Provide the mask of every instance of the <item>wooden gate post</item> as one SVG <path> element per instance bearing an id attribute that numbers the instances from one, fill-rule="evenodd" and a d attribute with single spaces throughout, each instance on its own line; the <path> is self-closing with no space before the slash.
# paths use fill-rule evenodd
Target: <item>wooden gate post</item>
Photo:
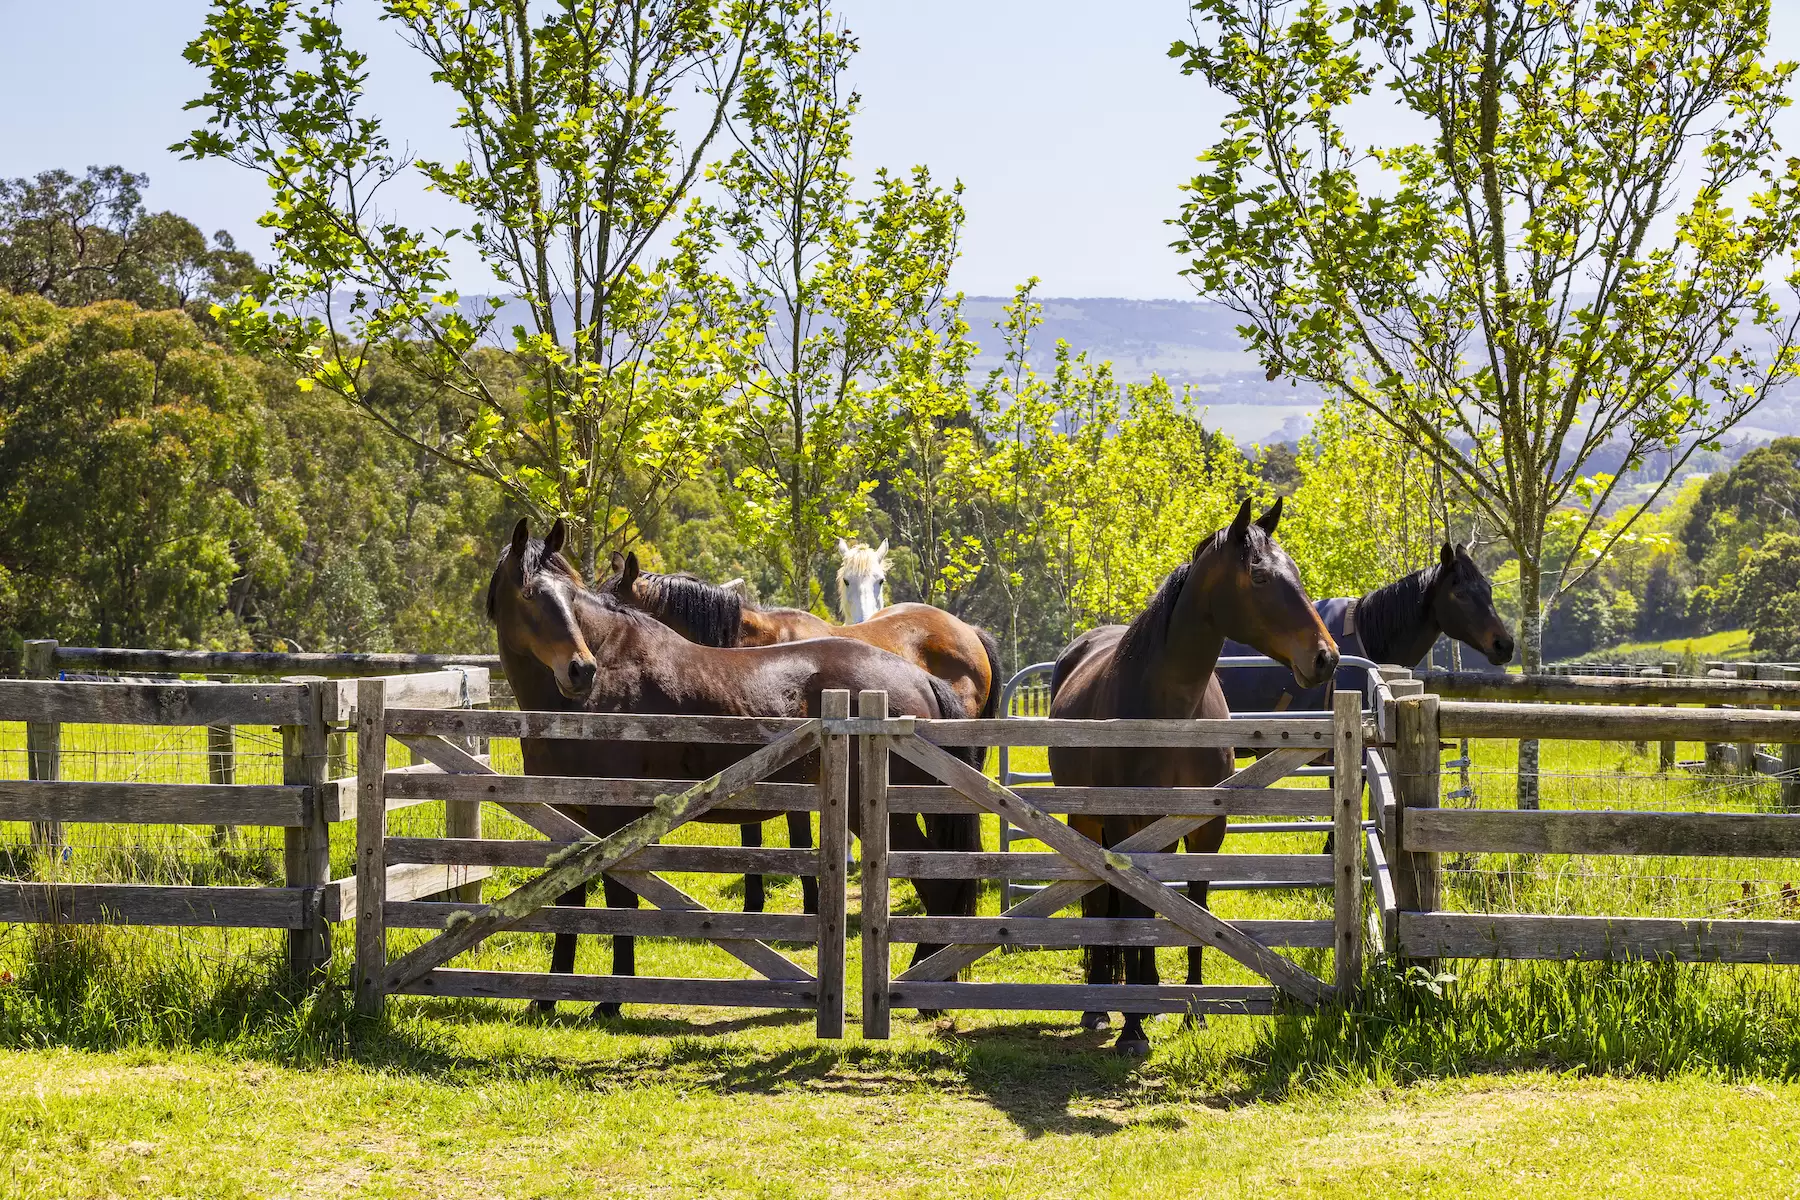
<path id="1" fill-rule="evenodd" d="M 232 785 L 236 783 L 235 738 L 235 727 L 231 725 L 218 725 L 206 727 L 208 782 L 215 785 Z M 236 826 L 216 824 L 211 832 L 214 846 L 221 846 L 235 839 Z M 208 676 L 214 682 L 229 683 L 233 676 L 216 674 Z"/>
<path id="2" fill-rule="evenodd" d="M 1439 908 L 1441 880 L 1438 854 L 1405 851 L 1406 810 L 1414 808 L 1435 808 L 1439 806 L 1441 762 L 1437 695 L 1427 694 L 1396 701 L 1396 768 L 1394 784 L 1398 800 L 1395 840 L 1390 852 L 1398 908 L 1403 911 L 1428 912 Z"/>
<path id="3" fill-rule="evenodd" d="M 1800 743 L 1790 743 L 1781 746 L 1781 800 L 1783 808 L 1788 811 L 1800 810 Z M 1782 667 L 1780 674 L 1783 681 L 1800 682 L 1800 667 Z"/>
<path id="4" fill-rule="evenodd" d="M 305 927 L 289 930 L 289 967 L 296 987 L 305 988 L 326 972 L 331 958 L 330 929 L 322 910 L 323 888 L 330 882 L 329 833 L 323 787 L 329 773 L 328 752 L 329 729 L 324 716 L 327 681 L 318 676 L 289 677 L 285 682 L 302 684 L 306 689 L 304 708 L 306 724 L 281 727 L 284 783 L 307 788 L 303 814 L 306 825 L 284 828 L 285 886 L 305 890 L 303 901 Z"/>
<path id="5" fill-rule="evenodd" d="M 832 731 L 828 724 L 821 734 L 818 787 L 820 826 L 817 857 L 818 923 L 817 962 L 818 998 L 816 1033 L 821 1038 L 842 1038 L 845 1013 L 845 963 L 847 932 L 847 875 L 850 734 Z M 850 715 L 850 694 L 844 690 L 829 690 L 821 694 L 821 718 L 826 722 L 847 720 Z"/>
<path id="6" fill-rule="evenodd" d="M 1753 741 L 1737 743 L 1738 774 L 1753 777 L 1757 774 L 1756 761 L 1757 743 Z M 1757 665 L 1753 663 L 1738 663 L 1735 668 L 1738 679 L 1754 681 L 1757 677 Z"/>
<path id="7" fill-rule="evenodd" d="M 1388 685 L 1389 695 L 1394 702 L 1386 718 L 1391 726 L 1397 721 L 1398 701 L 1425 694 L 1423 681 L 1412 678 L 1409 671 L 1406 678 L 1394 678 Z M 1373 814 L 1385 847 L 1390 856 L 1398 846 L 1398 814 L 1384 812 Z M 1400 770 L 1397 747 L 1383 750 L 1390 777 L 1396 776 Z M 1396 728 L 1391 727 L 1385 731 L 1387 741 L 1397 741 Z"/>
<path id="8" fill-rule="evenodd" d="M 30 780 L 53 781 L 60 779 L 60 723 L 31 722 L 26 724 L 27 773 Z M 46 679 L 55 678 L 55 657 L 59 642 L 51 639 L 37 639 L 24 642 L 24 673 L 27 678 Z M 62 823 L 54 821 L 33 821 L 30 827 L 30 838 L 34 853 L 48 855 L 53 863 L 59 863 L 64 843 Z"/>
<path id="9" fill-rule="evenodd" d="M 1359 988 L 1362 968 L 1361 953 L 1362 906 L 1361 887 L 1363 762 L 1362 697 L 1349 691 L 1335 694 L 1333 718 L 1334 780 L 1334 951 L 1336 996 L 1341 1004 L 1349 1004 Z"/>
<path id="10" fill-rule="evenodd" d="M 385 683 L 380 678 L 359 680 L 357 691 L 358 732 L 356 898 L 354 993 L 356 1010 L 366 1015 L 379 1017 L 383 1012 L 387 964 L 385 920 L 386 878 L 385 843 L 387 830 L 384 775 L 386 770 Z"/>
<path id="11" fill-rule="evenodd" d="M 859 789 L 861 845 L 861 882 L 860 915 L 862 963 L 862 1031 L 865 1039 L 886 1039 L 890 1036 L 889 893 L 888 864 L 889 832 L 887 802 L 890 750 L 884 735 L 862 735 L 859 740 Z M 861 691 L 858 700 L 858 717 L 884 719 L 887 715 L 886 691 Z"/>

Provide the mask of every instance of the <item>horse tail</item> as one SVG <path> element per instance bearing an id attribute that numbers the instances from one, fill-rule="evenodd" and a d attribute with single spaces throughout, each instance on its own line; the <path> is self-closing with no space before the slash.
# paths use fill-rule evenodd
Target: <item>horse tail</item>
<path id="1" fill-rule="evenodd" d="M 973 812 L 924 814 L 925 832 L 934 849 L 950 851 L 977 851 L 981 848 L 979 815 Z M 940 717 L 955 719 L 966 714 L 961 700 L 947 682 L 935 676 L 927 675 Z M 956 892 L 956 913 L 963 915 L 973 915 L 977 889 L 975 880 L 958 880 Z M 986 755 L 986 746 L 950 747 L 951 754 L 982 771 Z"/>
<path id="2" fill-rule="evenodd" d="M 990 680 L 988 691 L 979 713 L 980 718 L 993 718 L 1000 715 L 1000 705 L 1005 686 L 1001 676 L 999 645 L 994 636 L 983 628 L 976 626 L 975 632 L 982 645 L 989 666 Z M 973 764 L 985 771 L 990 748 L 980 748 L 979 760 Z"/>

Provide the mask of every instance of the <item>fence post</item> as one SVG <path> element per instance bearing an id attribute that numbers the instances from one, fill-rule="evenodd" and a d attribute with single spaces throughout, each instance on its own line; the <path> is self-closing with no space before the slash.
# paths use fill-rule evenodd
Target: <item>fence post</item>
<path id="1" fill-rule="evenodd" d="M 1757 742 L 1751 741 L 1737 744 L 1737 757 L 1739 774 L 1753 777 L 1757 774 L 1756 767 Z M 1757 677 L 1757 666 L 1753 663 L 1738 663 L 1735 668 L 1737 679 L 1754 681 Z M 1746 705 L 1745 709 L 1757 706 Z"/>
<path id="2" fill-rule="evenodd" d="M 1395 838 L 1390 858 L 1398 907 L 1403 911 L 1428 912 L 1439 908 L 1441 884 L 1440 863 L 1436 853 L 1414 853 L 1405 851 L 1406 810 L 1413 808 L 1437 808 L 1439 803 L 1441 761 L 1438 718 L 1439 700 L 1436 695 L 1427 694 L 1396 701 L 1396 768 L 1394 782 L 1398 802 Z"/>
<path id="3" fill-rule="evenodd" d="M 890 753 L 885 735 L 860 735 L 859 740 L 859 788 L 861 855 L 860 920 L 862 964 L 862 1032 L 865 1039 L 887 1039 L 890 1035 L 888 826 L 887 799 Z M 884 719 L 887 715 L 887 692 L 864 690 L 858 696 L 858 717 Z"/>
<path id="4" fill-rule="evenodd" d="M 822 1038 L 842 1038 L 845 1012 L 845 961 L 847 934 L 847 873 L 850 735 L 827 730 L 822 733 L 819 757 L 818 796 L 820 819 L 817 857 L 818 925 L 817 960 L 818 995 L 815 1033 Z M 850 696 L 847 690 L 829 690 L 822 693 L 820 713 L 825 722 L 847 720 L 850 715 Z"/>
<path id="5" fill-rule="evenodd" d="M 1362 967 L 1361 943 L 1362 917 L 1361 877 L 1362 845 L 1363 742 L 1361 697 L 1351 692 L 1337 692 L 1334 699 L 1334 954 L 1336 995 L 1340 1003 L 1348 1005 L 1359 987 Z"/>
<path id="6" fill-rule="evenodd" d="M 1800 810 L 1800 743 L 1792 743 L 1781 746 L 1781 801 L 1784 809 L 1790 811 Z M 1800 667 L 1783 666 L 1779 671 L 1783 681 L 1800 682 Z M 1800 707 L 1790 704 L 1789 708 Z"/>
<path id="7" fill-rule="evenodd" d="M 385 917 L 386 882 L 385 841 L 387 830 L 384 775 L 386 770 L 385 682 L 378 678 L 359 680 L 357 688 L 358 745 L 357 798 L 356 909 L 354 987 L 355 1006 L 361 1014 L 380 1017 L 385 999 L 386 954 Z"/>
<path id="8" fill-rule="evenodd" d="M 207 766 L 209 783 L 217 785 L 232 785 L 236 783 L 235 740 L 235 727 L 230 725 L 207 726 Z M 214 846 L 221 846 L 234 839 L 236 827 L 227 825 L 215 825 L 211 833 Z M 233 676 L 215 674 L 208 676 L 213 682 L 228 683 Z"/>
<path id="9" fill-rule="evenodd" d="M 60 724 L 34 722 L 26 724 L 27 773 L 30 780 L 53 781 L 60 779 Z M 59 642 L 49 639 L 25 641 L 23 658 L 24 674 L 29 678 L 46 679 L 55 678 L 55 657 Z M 47 854 L 53 862 L 60 862 L 64 841 L 62 823 L 53 821 L 31 822 L 30 837 L 34 853 Z"/>
<path id="10" fill-rule="evenodd" d="M 1677 743 L 1673 740 L 1664 740 L 1659 745 L 1659 770 L 1665 772 L 1675 769 L 1677 765 Z M 1680 667 L 1678 662 L 1663 662 L 1661 666 L 1661 672 L 1666 677 L 1674 677 Z"/>
<path id="11" fill-rule="evenodd" d="M 284 858 L 286 887 L 306 889 L 303 904 L 306 925 L 288 933 L 290 973 L 297 987 L 307 987 L 328 968 L 331 954 L 330 930 L 322 911 L 322 889 L 330 882 L 329 827 L 326 820 L 323 787 L 328 775 L 328 727 L 324 716 L 327 682 L 319 677 L 289 677 L 285 682 L 304 685 L 306 724 L 282 726 L 283 783 L 307 788 L 303 815 L 306 825 L 284 829 Z"/>
<path id="12" fill-rule="evenodd" d="M 1424 694 L 1424 682 L 1411 677 L 1409 672 L 1407 678 L 1393 678 L 1388 685 L 1389 694 L 1394 702 Z M 1394 813 L 1384 811 L 1372 815 L 1376 821 L 1379 833 L 1390 853 L 1398 845 L 1397 818 Z M 1385 715 L 1388 726 L 1384 732 L 1384 741 L 1394 742 L 1397 737 L 1397 718 L 1398 710 L 1397 704 Z M 1398 773 L 1398 758 L 1396 749 L 1389 748 L 1382 751 L 1391 777 Z"/>
<path id="13" fill-rule="evenodd" d="M 445 800 L 446 837 L 479 839 L 482 835 L 482 808 L 480 800 Z M 482 904 L 483 882 L 478 879 L 460 885 L 449 892 L 447 898 L 456 902 L 477 905 Z M 473 755 L 479 756 L 487 753 L 485 738 L 462 738 L 462 747 Z"/>

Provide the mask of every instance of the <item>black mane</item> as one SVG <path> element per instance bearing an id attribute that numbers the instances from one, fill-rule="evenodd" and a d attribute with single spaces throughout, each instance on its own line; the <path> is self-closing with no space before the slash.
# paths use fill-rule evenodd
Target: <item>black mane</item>
<path id="1" fill-rule="evenodd" d="M 1430 599 L 1444 569 L 1441 564 L 1433 564 L 1367 593 L 1358 601 L 1355 618 L 1357 631 L 1367 655 L 1376 661 L 1387 661 L 1382 655 L 1416 634 L 1430 618 L 1429 609 Z"/>
<path id="2" fill-rule="evenodd" d="M 1123 665 L 1139 666 L 1155 661 L 1160 655 L 1177 602 L 1191 570 L 1191 563 L 1183 562 L 1169 574 L 1143 610 L 1129 624 L 1114 652 L 1115 661 Z"/>
<path id="3" fill-rule="evenodd" d="M 691 640 L 699 644 L 716 647 L 736 647 L 739 643 L 744 602 L 738 594 L 689 575 L 641 573 L 637 581 L 645 607 L 656 617 L 685 625 Z"/>

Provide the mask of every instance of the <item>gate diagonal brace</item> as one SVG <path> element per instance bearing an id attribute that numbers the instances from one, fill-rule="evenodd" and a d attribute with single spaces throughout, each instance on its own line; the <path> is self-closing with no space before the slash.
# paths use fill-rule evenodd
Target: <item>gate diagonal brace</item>
<path id="1" fill-rule="evenodd" d="M 572 839 L 559 822 L 544 822 L 559 831 L 549 835 L 576 843 L 549 859 L 546 870 L 505 897 L 466 914 L 452 914 L 445 932 L 394 962 L 388 969 L 385 991 L 399 992 L 495 933 L 512 927 L 569 890 L 579 887 L 625 863 L 634 854 L 749 785 L 819 747 L 819 722 L 815 719 L 763 747 L 709 779 L 700 781 L 680 794 L 657 796 L 650 811 L 605 838 L 596 838 L 572 820 L 543 803 L 509 805 L 524 819 L 538 828 L 536 817 L 550 813 L 579 831 Z M 470 771 L 467 765 L 444 768 L 455 773 L 496 773 L 441 739 L 404 739 L 434 763 L 442 749 L 453 750 L 479 770 Z M 798 967 L 762 943 L 748 943 L 780 961 L 767 965 L 777 971 L 800 971 Z M 671 884 L 666 888 L 699 907 Z M 734 940 L 720 940 L 720 945 L 732 950 Z M 761 972 L 765 965 L 744 959 Z"/>
<path id="2" fill-rule="evenodd" d="M 1118 887 L 1127 874 L 1107 865 L 1104 849 L 952 756 L 915 738 L 909 747 L 903 739 L 894 739 L 894 750 L 954 786 L 972 800 L 1014 822 L 1094 875 L 1092 879 L 1057 882 L 1008 909 L 1002 916 L 1013 918 L 1052 916 L 1087 893 L 1108 883 Z M 1129 873 L 1142 876 L 1142 884 L 1167 896 L 1132 893 L 1165 917 L 1311 1004 L 1321 1003 L 1330 994 L 1328 985 L 1133 867 Z M 1221 782 L 1220 787 L 1260 788 L 1269 786 L 1326 751 L 1306 746 L 1275 750 Z M 964 943 L 943 948 L 896 977 L 895 982 L 932 982 L 953 978 L 960 970 L 999 948 L 998 944 Z M 1110 849 L 1114 854 L 1162 850 L 1218 816 L 1166 815 Z M 1028 829 L 1014 814 L 1033 822 Z M 1227 931 L 1223 940 L 1214 925 Z M 942 759 L 922 751 L 937 750 Z"/>

